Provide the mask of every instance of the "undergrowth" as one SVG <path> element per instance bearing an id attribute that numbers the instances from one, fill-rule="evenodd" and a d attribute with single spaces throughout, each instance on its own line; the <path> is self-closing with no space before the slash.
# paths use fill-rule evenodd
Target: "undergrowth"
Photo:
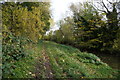
<path id="1" fill-rule="evenodd" d="M 19 60 L 15 62 L 8 64 L 6 64 L 10 67 L 9 69 L 11 73 L 9 73 L 3 74 L 3 77 L 6 78 L 33 78 L 38 74 L 34 73 L 37 67 L 34 65 L 38 64 L 40 65 L 45 61 L 43 61 L 36 63 L 36 61 L 43 57 L 42 53 L 43 45 L 44 47 L 46 55 L 50 58 L 49 59 L 50 65 L 52 70 L 53 78 L 87 78 L 115 78 L 119 77 L 118 73 L 119 71 L 113 69 L 105 63 L 102 62 L 99 57 L 98 57 L 91 53 L 82 52 L 80 51 L 76 48 L 69 46 L 67 46 L 59 44 L 53 42 L 45 41 L 39 41 L 38 45 L 36 46 L 32 46 L 32 48 L 28 48 L 25 52 L 29 54 L 26 57 L 22 58 Z M 41 76 L 45 78 L 44 70 L 41 70 L 37 72 L 43 71 L 40 76 L 41 78 Z M 47 69 L 46 67 L 45 69 Z"/>

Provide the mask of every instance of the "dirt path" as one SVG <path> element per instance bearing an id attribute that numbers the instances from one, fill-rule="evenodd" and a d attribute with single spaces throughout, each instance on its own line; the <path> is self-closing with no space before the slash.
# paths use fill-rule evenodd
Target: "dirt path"
<path id="1" fill-rule="evenodd" d="M 50 62 L 49 61 L 49 57 L 46 52 L 45 47 L 44 45 L 43 45 L 41 53 L 42 55 L 42 57 L 39 57 L 36 62 L 35 69 L 35 73 L 34 71 L 35 77 L 36 78 L 38 79 L 43 78 L 53 78 L 53 74 L 51 68 Z"/>
<path id="2" fill-rule="evenodd" d="M 51 68 L 51 66 L 49 60 L 50 62 L 49 57 L 46 53 L 45 48 L 43 45 L 42 56 L 43 54 L 43 59 L 44 63 L 42 64 L 44 64 L 45 74 L 46 78 L 53 78 L 53 74 Z"/>

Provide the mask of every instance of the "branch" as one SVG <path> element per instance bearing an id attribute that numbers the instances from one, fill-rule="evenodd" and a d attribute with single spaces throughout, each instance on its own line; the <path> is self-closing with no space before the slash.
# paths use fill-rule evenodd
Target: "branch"
<path id="1" fill-rule="evenodd" d="M 113 3 L 107 0 L 110 4 L 114 4 Z"/>
<path id="2" fill-rule="evenodd" d="M 108 13 L 110 12 L 104 3 L 103 0 L 102 1 L 102 3 L 103 5 L 106 9 Z"/>
<path id="3" fill-rule="evenodd" d="M 100 2 L 96 2 L 99 4 L 103 7 L 104 7 Z"/>
<path id="4" fill-rule="evenodd" d="M 92 3 L 93 7 L 98 8 L 96 9 L 102 12 L 107 13 L 106 11 L 100 9 L 93 4 Z"/>

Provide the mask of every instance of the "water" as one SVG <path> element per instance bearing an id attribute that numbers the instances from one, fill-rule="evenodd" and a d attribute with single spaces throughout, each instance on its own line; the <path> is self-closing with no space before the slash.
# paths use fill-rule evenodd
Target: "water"
<path id="1" fill-rule="evenodd" d="M 112 54 L 101 54 L 99 53 L 94 55 L 98 56 L 101 60 L 102 61 L 105 63 L 106 63 L 114 69 L 119 69 L 120 71 L 120 61 L 119 63 L 120 59 L 119 58 L 120 56 Z"/>

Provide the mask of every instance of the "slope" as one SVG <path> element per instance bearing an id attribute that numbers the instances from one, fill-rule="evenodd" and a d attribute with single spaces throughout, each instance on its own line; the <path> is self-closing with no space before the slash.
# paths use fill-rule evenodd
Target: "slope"
<path id="1" fill-rule="evenodd" d="M 29 56 L 13 64 L 17 66 L 12 72 L 12 76 L 11 74 L 6 74 L 2 77 L 7 78 L 38 78 L 36 79 L 45 78 L 80 78 L 116 78 L 118 75 L 118 71 L 114 70 L 105 63 L 104 63 L 96 56 L 91 53 L 81 52 L 76 48 L 70 47 L 72 46 L 67 46 L 63 45 L 48 41 L 41 41 L 37 44 L 39 45 L 33 49 L 27 51 L 30 53 Z"/>

